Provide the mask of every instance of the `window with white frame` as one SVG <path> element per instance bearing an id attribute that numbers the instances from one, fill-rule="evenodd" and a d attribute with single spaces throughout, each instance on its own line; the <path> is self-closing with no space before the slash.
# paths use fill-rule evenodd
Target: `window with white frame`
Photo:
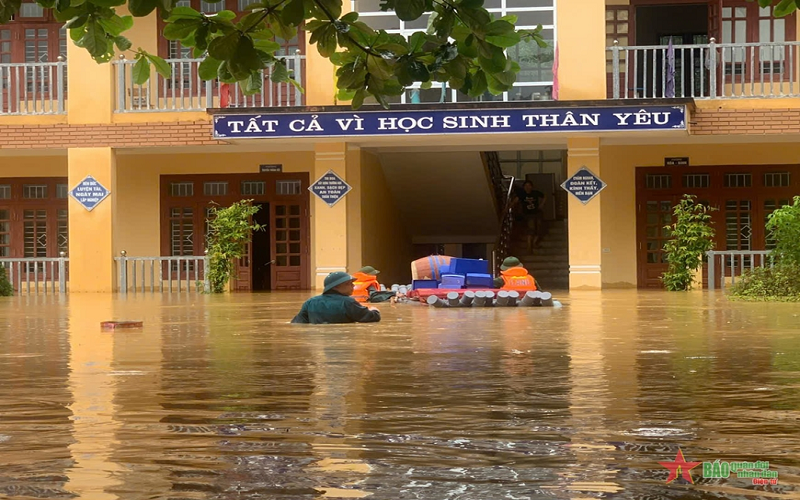
<path id="1" fill-rule="evenodd" d="M 509 56 L 520 64 L 520 71 L 513 89 L 498 96 L 487 93 L 477 98 L 472 98 L 462 93 L 445 88 L 438 84 L 429 89 L 420 89 L 418 84 L 408 90 L 397 101 L 404 103 L 458 102 L 473 101 L 550 100 L 552 96 L 554 51 L 556 37 L 555 8 L 555 0 L 484 0 L 484 6 L 496 19 L 508 15 L 517 16 L 517 29 L 535 29 L 538 25 L 542 26 L 541 34 L 548 46 L 542 49 L 535 43 L 522 43 L 508 50 Z M 394 12 L 381 12 L 380 7 L 381 0 L 351 0 L 353 10 L 359 13 L 359 19 L 375 29 L 383 29 L 390 33 L 397 33 L 408 36 L 414 32 L 426 30 L 429 16 L 427 13 L 415 21 L 407 22 L 399 20 Z"/>

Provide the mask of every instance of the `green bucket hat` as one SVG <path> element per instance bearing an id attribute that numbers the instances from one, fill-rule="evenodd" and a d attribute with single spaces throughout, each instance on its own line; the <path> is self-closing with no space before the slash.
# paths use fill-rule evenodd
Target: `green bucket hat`
<path id="1" fill-rule="evenodd" d="M 331 290 L 337 286 L 350 281 L 355 281 L 355 278 L 349 274 L 345 272 L 333 272 L 326 277 L 324 281 L 324 289 L 323 293 L 327 292 Z"/>
<path id="2" fill-rule="evenodd" d="M 381 272 L 377 270 L 374 267 L 370 266 L 365 266 L 360 269 L 359 272 L 362 273 L 375 276 Z"/>
<path id="3" fill-rule="evenodd" d="M 517 267 L 521 267 L 522 265 L 518 258 L 512 256 L 505 258 L 500 267 L 501 271 L 505 271 L 510 268 Z"/>

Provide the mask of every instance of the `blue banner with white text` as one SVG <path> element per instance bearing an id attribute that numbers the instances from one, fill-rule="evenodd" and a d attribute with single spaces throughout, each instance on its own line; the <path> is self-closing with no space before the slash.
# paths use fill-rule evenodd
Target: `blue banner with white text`
<path id="1" fill-rule="evenodd" d="M 264 114 L 222 114 L 214 116 L 214 137 L 222 139 L 308 137 L 338 137 L 477 133 L 609 132 L 623 131 L 686 130 L 686 106 L 646 106 L 642 107 L 494 109 L 400 110 L 353 112 Z"/>

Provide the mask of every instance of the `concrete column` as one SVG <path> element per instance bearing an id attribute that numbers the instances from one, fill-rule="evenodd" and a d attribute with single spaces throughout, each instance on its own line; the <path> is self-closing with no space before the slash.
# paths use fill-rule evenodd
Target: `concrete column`
<path id="1" fill-rule="evenodd" d="M 557 0 L 557 29 L 559 64 L 558 68 L 559 100 L 605 99 L 607 83 L 605 49 L 606 45 L 605 34 L 605 0 Z"/>
<path id="2" fill-rule="evenodd" d="M 348 195 L 331 208 L 318 197 L 313 195 L 312 240 L 314 249 L 315 261 L 314 278 L 311 285 L 320 290 L 323 286 L 324 278 L 331 272 L 341 271 L 346 272 L 348 263 Z M 315 148 L 315 157 L 314 170 L 312 174 L 312 183 L 332 169 L 338 176 L 347 181 L 347 143 L 316 143 Z"/>
<path id="3" fill-rule="evenodd" d="M 69 189 L 74 189 L 88 174 L 110 191 L 110 195 L 90 212 L 73 198 L 69 198 L 69 233 L 70 261 L 69 282 L 70 292 L 112 292 L 115 282 L 114 263 L 113 258 L 116 253 L 114 242 L 116 207 L 116 156 L 113 148 L 73 148 L 68 150 L 68 181 Z"/>
<path id="4" fill-rule="evenodd" d="M 572 195 L 568 195 L 570 289 L 596 290 L 601 288 L 602 283 L 601 266 L 602 249 L 601 244 L 601 193 L 585 205 L 576 199 Z M 600 170 L 600 138 L 573 138 L 568 140 L 568 177 L 577 172 L 580 168 L 585 167 L 592 171 L 595 175 L 602 177 Z"/>
<path id="5" fill-rule="evenodd" d="M 362 230 L 363 224 L 362 220 L 363 198 L 361 148 L 354 146 L 349 146 L 346 155 L 346 164 L 347 182 L 353 188 L 346 197 L 347 203 L 347 214 L 348 256 L 347 265 L 349 272 L 353 273 L 365 265 L 371 264 L 363 262 Z"/>
<path id="6" fill-rule="evenodd" d="M 69 90 L 67 114 L 68 124 L 107 124 L 112 122 L 115 96 L 114 64 L 99 64 L 92 59 L 86 49 L 78 47 L 70 41 L 67 45 L 68 76 L 68 86 Z"/>

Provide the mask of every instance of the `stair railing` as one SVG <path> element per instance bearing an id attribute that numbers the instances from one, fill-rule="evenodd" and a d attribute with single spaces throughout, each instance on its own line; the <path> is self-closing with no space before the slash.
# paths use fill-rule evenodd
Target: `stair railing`
<path id="1" fill-rule="evenodd" d="M 504 184 L 507 182 L 507 187 L 504 186 L 503 197 L 500 214 L 500 227 L 499 234 L 492 253 L 492 266 L 496 276 L 499 272 L 499 268 L 503 261 L 508 255 L 509 250 L 511 243 L 514 218 L 512 203 L 513 201 L 513 191 L 515 179 L 513 176 L 503 176 Z"/>

